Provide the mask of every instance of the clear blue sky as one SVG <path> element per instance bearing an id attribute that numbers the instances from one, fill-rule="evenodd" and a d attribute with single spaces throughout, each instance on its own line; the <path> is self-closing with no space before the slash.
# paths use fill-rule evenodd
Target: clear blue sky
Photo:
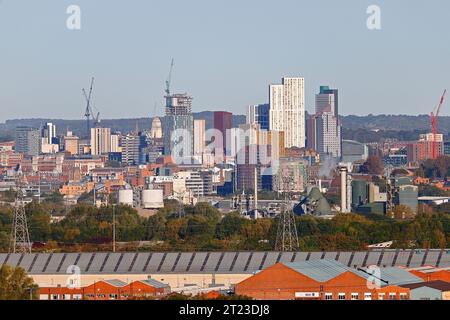
<path id="1" fill-rule="evenodd" d="M 340 109 L 343 114 L 420 114 L 429 113 L 445 87 L 450 89 L 450 0 L 340 0 L 189 0 L 160 0 L 0 0 L 0 121 L 13 118 L 46 117 L 81 119 L 84 112 L 84 103 L 80 88 L 89 86 L 91 75 L 96 77 L 93 103 L 100 111 L 103 118 L 154 116 L 154 104 L 158 103 L 158 112 L 162 113 L 164 82 L 169 71 L 170 59 L 174 57 L 173 91 L 188 92 L 194 96 L 194 111 L 209 110 L 228 110 L 244 115 L 246 105 L 268 102 L 268 84 L 279 82 L 282 76 L 304 76 L 306 80 L 306 94 L 307 110 L 314 110 L 314 95 L 321 84 L 340 88 Z M 378 4 L 382 11 L 382 31 L 369 31 L 366 27 L 366 10 L 369 4 Z M 82 28 L 79 32 L 66 29 L 66 7 L 71 4 L 80 5 L 82 12 Z M 442 114 L 450 116 L 450 102 Z"/>

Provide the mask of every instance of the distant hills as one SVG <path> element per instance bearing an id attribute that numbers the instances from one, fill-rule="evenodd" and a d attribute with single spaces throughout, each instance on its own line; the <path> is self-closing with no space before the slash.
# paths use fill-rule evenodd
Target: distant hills
<path id="1" fill-rule="evenodd" d="M 404 115 L 378 115 L 358 116 L 350 115 L 341 117 L 344 128 L 351 129 L 375 129 L 384 130 L 407 131 L 417 131 L 415 130 L 424 131 L 431 131 L 431 121 L 429 115 L 420 115 L 416 116 Z M 440 117 L 438 125 L 440 133 L 450 133 L 450 117 Z"/>
<path id="2" fill-rule="evenodd" d="M 345 133 L 346 132 L 378 131 L 376 130 L 397 132 L 411 132 L 411 136 L 415 137 L 421 132 L 427 132 L 431 130 L 430 117 L 426 115 L 413 116 L 407 115 L 377 115 L 359 116 L 350 115 L 341 117 Z M 17 126 L 21 126 L 40 127 L 47 122 L 53 122 L 57 127 L 58 134 L 62 134 L 68 129 L 72 130 L 75 134 L 81 137 L 86 136 L 86 125 L 85 120 L 41 119 L 17 119 L 13 120 L 8 120 L 4 123 L 0 125 L 0 136 L 2 140 L 14 138 L 14 131 Z M 101 121 L 103 126 L 110 127 L 115 131 L 119 131 L 125 133 L 135 130 L 136 126 L 140 130 L 150 129 L 151 125 L 151 118 L 132 118 L 128 119 L 106 119 Z M 213 127 L 213 113 L 209 111 L 194 113 L 194 119 L 205 119 L 207 128 Z M 439 121 L 439 131 L 448 136 L 450 132 L 450 117 L 441 117 Z M 236 126 L 245 122 L 245 115 L 234 115 L 233 120 L 233 125 Z"/>

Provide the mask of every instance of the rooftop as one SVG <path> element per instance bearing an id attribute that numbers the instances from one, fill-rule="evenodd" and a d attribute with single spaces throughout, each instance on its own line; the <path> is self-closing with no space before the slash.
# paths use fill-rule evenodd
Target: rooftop
<path id="1" fill-rule="evenodd" d="M 346 272 L 351 272 L 363 278 L 368 279 L 375 277 L 381 280 L 381 285 L 396 285 L 423 282 L 423 280 L 403 269 L 396 267 L 379 268 L 379 273 L 370 271 L 369 269 L 352 268 L 334 260 L 314 260 L 312 261 L 308 261 L 296 263 L 283 263 L 288 267 L 293 269 L 319 282 L 326 282 Z"/>
<path id="2" fill-rule="evenodd" d="M 416 283 L 401 285 L 403 287 L 411 289 L 414 289 L 422 287 L 427 287 L 435 289 L 442 291 L 450 291 L 450 283 L 445 281 L 437 280 L 439 281 L 432 281 L 428 282 Z"/>
<path id="3" fill-rule="evenodd" d="M 222 274 L 252 274 L 280 262 L 285 263 L 301 263 L 306 262 L 313 263 L 317 260 L 333 260 L 351 269 L 364 268 L 373 265 L 381 267 L 393 267 L 416 268 L 426 266 L 437 268 L 450 268 L 450 249 L 443 250 L 437 249 L 421 250 L 379 249 L 369 251 L 352 251 L 304 252 L 279 252 L 275 251 L 259 252 L 255 251 L 205 252 L 119 252 L 49 253 L 14 254 L 0 253 L 0 266 L 7 264 L 13 267 L 20 266 L 29 274 L 65 274 L 68 267 L 72 265 L 77 265 L 83 274 L 102 274 L 106 275 L 121 274 L 184 274 L 188 273 L 193 274 L 215 273 Z"/>

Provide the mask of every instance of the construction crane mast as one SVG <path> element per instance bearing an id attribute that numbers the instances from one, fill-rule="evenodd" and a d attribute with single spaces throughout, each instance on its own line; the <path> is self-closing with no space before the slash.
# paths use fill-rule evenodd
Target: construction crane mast
<path id="1" fill-rule="evenodd" d="M 94 113 L 92 109 L 91 100 L 93 88 L 94 81 L 94 77 L 92 77 L 89 91 L 89 95 L 83 87 L 82 91 L 86 101 L 86 106 L 85 113 L 84 115 L 86 119 L 87 131 L 87 139 L 89 139 L 90 135 L 90 130 L 91 126 L 90 121 L 92 119 L 95 127 L 99 122 L 99 118 L 100 114 L 98 111 L 96 116 L 94 116 Z"/>
<path id="2" fill-rule="evenodd" d="M 167 79 L 165 83 L 166 83 L 166 87 L 165 92 L 167 96 L 170 96 L 170 90 L 172 74 L 173 69 L 174 65 L 174 59 L 172 58 L 171 62 L 170 71 Z"/>
<path id="3" fill-rule="evenodd" d="M 444 101 L 447 90 L 446 89 L 440 99 L 440 103 L 438 105 L 431 113 L 431 121 L 433 136 L 433 158 L 435 161 L 438 157 L 438 152 L 437 131 L 437 127 L 439 116 L 440 111 Z"/>

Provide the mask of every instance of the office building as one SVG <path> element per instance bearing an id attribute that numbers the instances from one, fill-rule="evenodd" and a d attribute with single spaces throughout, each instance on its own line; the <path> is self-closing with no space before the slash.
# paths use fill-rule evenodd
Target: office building
<path id="1" fill-rule="evenodd" d="M 337 158 L 341 158 L 341 149 L 342 151 L 341 127 L 338 122 L 338 119 L 334 116 L 329 107 L 328 107 L 321 112 L 309 117 L 307 123 L 307 147 L 316 151 L 322 155 L 328 155 Z"/>
<path id="2" fill-rule="evenodd" d="M 177 162 L 191 162 L 194 150 L 193 149 L 193 133 L 194 127 L 192 111 L 192 97 L 186 94 L 173 94 L 175 95 L 166 96 L 166 114 L 163 120 L 163 127 L 164 149 L 165 154 L 174 156 Z"/>
<path id="3" fill-rule="evenodd" d="M 316 103 L 315 107 L 316 113 L 313 115 L 308 117 L 306 124 L 306 130 L 307 140 L 306 145 L 309 149 L 313 149 L 322 155 L 328 155 L 336 158 L 340 158 L 342 154 L 342 130 L 338 113 L 338 89 L 330 89 L 326 86 L 320 86 L 320 94 L 316 94 Z"/>
<path id="4" fill-rule="evenodd" d="M 15 133 L 15 151 L 30 156 L 36 156 L 40 154 L 41 148 L 41 134 L 40 130 L 36 128 L 24 127 L 17 127 Z"/>
<path id="5" fill-rule="evenodd" d="M 49 144 L 50 145 L 55 143 L 54 139 L 56 138 L 56 127 L 54 124 L 50 123 L 46 123 L 43 128 L 42 131 L 42 138 L 46 139 L 45 140 L 45 144 Z"/>
<path id="6" fill-rule="evenodd" d="M 327 86 L 321 86 L 320 89 L 319 94 L 316 94 L 315 103 L 315 112 L 320 113 L 324 111 L 329 108 L 329 110 L 333 115 L 337 117 L 339 116 L 338 97 L 338 89 L 331 89 Z"/>
<path id="7" fill-rule="evenodd" d="M 270 107 L 270 130 L 285 132 L 285 147 L 288 148 L 294 147 L 303 148 L 305 147 L 305 105 L 304 82 L 304 78 L 282 78 L 282 84 L 274 85 L 270 85 L 269 91 Z"/>
<path id="8" fill-rule="evenodd" d="M 228 112 L 218 111 L 214 111 L 216 112 L 213 112 L 214 129 L 215 129 L 221 132 L 222 136 L 223 151 L 224 149 L 225 151 L 229 138 L 230 131 L 232 127 L 232 121 L 233 117 L 232 113 Z"/>
<path id="9" fill-rule="evenodd" d="M 91 152 L 92 155 L 100 155 L 109 153 L 111 150 L 111 129 L 109 128 L 101 128 L 95 127 L 97 128 L 91 128 L 91 136 L 90 140 Z"/>
<path id="10" fill-rule="evenodd" d="M 129 165 L 135 165 L 142 164 L 146 162 L 146 156 L 143 152 L 147 145 L 144 135 L 133 132 L 122 137 L 121 143 L 122 159 L 122 163 Z"/>
<path id="11" fill-rule="evenodd" d="M 204 152 L 205 154 L 206 144 L 206 121 L 202 119 L 198 119 L 200 120 L 194 120 L 194 156 L 197 163 L 202 163 L 203 157 Z"/>
<path id="12" fill-rule="evenodd" d="M 120 134 L 111 134 L 111 144 L 109 153 L 110 152 L 115 153 L 119 153 L 121 152 L 120 141 Z"/>
<path id="13" fill-rule="evenodd" d="M 251 105 L 247 107 L 246 122 L 248 124 L 258 124 L 261 130 L 270 130 L 270 105 L 268 104 L 261 104 L 257 105 Z"/>

